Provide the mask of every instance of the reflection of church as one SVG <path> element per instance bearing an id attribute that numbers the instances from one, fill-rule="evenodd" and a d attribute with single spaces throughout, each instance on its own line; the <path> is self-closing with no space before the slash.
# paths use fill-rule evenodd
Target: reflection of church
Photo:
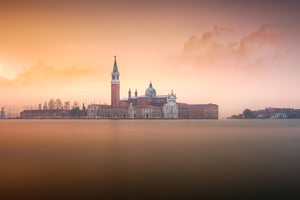
<path id="1" fill-rule="evenodd" d="M 91 118 L 205 118 L 218 119 L 218 106 L 214 104 L 199 104 L 193 105 L 180 103 L 176 103 L 177 96 L 172 92 L 167 95 L 157 95 L 156 91 L 153 87 L 151 81 L 144 95 L 139 96 L 136 89 L 133 97 L 131 94 L 131 90 L 129 88 L 128 98 L 124 98 L 120 100 L 120 82 L 119 77 L 120 77 L 115 57 L 112 75 L 111 86 L 111 105 L 94 104 L 88 105 L 88 117 Z"/>

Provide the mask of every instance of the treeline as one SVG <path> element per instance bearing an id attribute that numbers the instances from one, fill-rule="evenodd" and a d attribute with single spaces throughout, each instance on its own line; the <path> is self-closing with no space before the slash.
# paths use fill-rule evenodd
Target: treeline
<path id="1" fill-rule="evenodd" d="M 71 116 L 74 117 L 82 117 L 87 116 L 87 110 L 83 102 L 82 106 L 82 109 L 80 109 L 80 106 L 78 102 L 76 101 L 74 101 L 71 105 L 71 102 L 69 101 L 62 102 L 60 98 L 57 98 L 56 100 L 52 98 L 47 102 L 46 100 L 43 104 L 39 104 L 38 106 L 38 110 L 71 110 Z"/>
<path id="2" fill-rule="evenodd" d="M 262 110 L 257 110 L 253 111 L 249 109 L 245 109 L 242 114 L 233 115 L 230 117 L 228 118 L 233 119 L 269 119 L 267 118 L 276 119 L 299 119 L 300 117 L 300 109 L 288 108 L 274 108 L 270 107 Z"/>
<path id="3" fill-rule="evenodd" d="M 43 104 L 39 104 L 38 106 L 38 110 L 69 110 L 77 108 L 80 108 L 79 103 L 76 101 L 74 101 L 71 107 L 71 102 L 69 101 L 62 102 L 61 99 L 57 98 L 59 99 L 53 100 L 55 99 L 51 99 L 47 102 L 46 100 Z"/>
<path id="4" fill-rule="evenodd" d="M 229 118 L 234 119 L 244 119 L 242 118 L 249 119 L 253 119 L 257 117 L 257 115 L 256 115 L 249 109 L 245 109 L 242 114 L 233 115 Z"/>

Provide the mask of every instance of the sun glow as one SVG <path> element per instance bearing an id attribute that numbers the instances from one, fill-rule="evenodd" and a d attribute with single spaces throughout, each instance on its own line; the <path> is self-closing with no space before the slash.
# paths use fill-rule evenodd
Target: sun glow
<path id="1" fill-rule="evenodd" d="M 10 68 L 5 65 L 1 63 L 0 64 L 0 78 L 4 78 L 9 80 L 13 79 L 17 76 L 18 72 L 17 70 L 11 67 Z"/>
<path id="2" fill-rule="evenodd" d="M 126 97 L 129 88 L 143 92 L 151 79 L 155 85 L 158 94 L 167 94 L 171 87 L 178 94 L 178 102 L 185 102 L 193 104 L 202 103 L 215 103 L 221 106 L 221 117 L 238 113 L 246 107 L 253 109 L 271 106 L 276 107 L 283 105 L 290 107 L 299 107 L 299 94 L 295 93 L 299 87 L 299 42 L 298 37 L 300 30 L 296 25 L 299 13 L 296 6 L 291 6 L 285 2 L 270 5 L 267 1 L 259 1 L 261 8 L 249 1 L 239 5 L 218 0 L 210 2 L 196 1 L 176 1 L 171 5 L 165 1 L 158 3 L 158 1 L 126 3 L 122 1 L 102 3 L 96 1 L 67 1 L 29 1 L 17 3 L 10 1 L 1 6 L 0 37 L 0 105 L 21 104 L 34 104 L 54 98 L 92 102 L 96 101 L 110 104 L 110 77 L 113 55 L 118 55 L 120 71 L 120 98 Z"/>

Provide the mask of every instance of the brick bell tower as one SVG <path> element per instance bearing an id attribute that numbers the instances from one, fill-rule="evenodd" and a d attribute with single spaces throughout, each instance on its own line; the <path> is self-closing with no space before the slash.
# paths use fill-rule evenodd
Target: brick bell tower
<path id="1" fill-rule="evenodd" d="M 117 107 L 119 106 L 120 94 L 120 87 L 119 74 L 117 65 L 116 60 L 116 55 L 115 57 L 114 64 L 113 68 L 111 84 L 111 106 L 113 107 Z"/>

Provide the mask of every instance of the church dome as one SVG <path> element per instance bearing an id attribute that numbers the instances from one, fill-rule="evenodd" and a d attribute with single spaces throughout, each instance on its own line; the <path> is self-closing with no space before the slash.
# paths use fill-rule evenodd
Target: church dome
<path id="1" fill-rule="evenodd" d="M 156 90 L 152 87 L 152 83 L 150 81 L 149 88 L 147 88 L 145 94 L 146 96 L 150 96 L 151 97 L 156 96 Z"/>

